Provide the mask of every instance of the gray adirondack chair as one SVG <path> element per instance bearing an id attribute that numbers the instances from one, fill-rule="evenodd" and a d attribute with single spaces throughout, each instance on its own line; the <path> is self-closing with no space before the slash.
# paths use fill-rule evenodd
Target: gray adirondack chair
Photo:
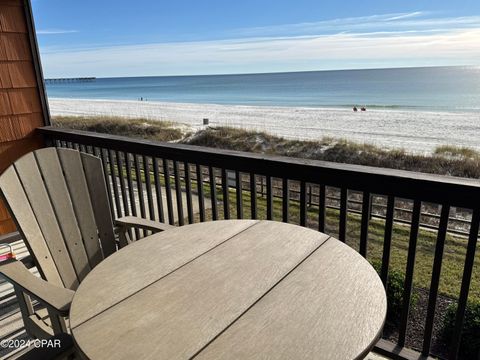
<path id="1" fill-rule="evenodd" d="M 165 230 L 173 226 L 149 220 L 129 216 L 113 221 L 111 214 L 104 175 L 100 158 L 71 149 L 44 148 L 25 155 L 8 168 L 0 177 L 0 192 L 34 261 L 42 278 L 35 276 L 19 261 L 11 261 L 0 263 L 0 274 L 13 284 L 19 303 L 27 333 L 34 337 L 44 339 L 67 331 L 65 324 L 74 292 L 88 273 L 104 259 L 129 242 L 128 230 L 133 227 L 149 230 L 153 232 Z M 43 307 L 33 306 L 32 298 L 36 299 Z M 115 226 L 119 233 L 119 241 L 115 236 Z"/>

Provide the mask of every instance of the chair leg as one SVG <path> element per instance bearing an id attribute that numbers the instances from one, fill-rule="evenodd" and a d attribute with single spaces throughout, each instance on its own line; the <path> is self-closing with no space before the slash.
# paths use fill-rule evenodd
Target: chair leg
<path id="1" fill-rule="evenodd" d="M 14 285 L 14 290 L 19 306 L 24 324 L 26 332 L 31 334 L 31 329 L 29 329 L 30 320 L 30 316 L 34 314 L 34 311 L 32 303 L 30 297 L 21 290 L 18 286 Z"/>
<path id="2" fill-rule="evenodd" d="M 49 316 L 51 323 L 52 328 L 55 335 L 63 333 L 67 333 L 67 327 L 65 321 L 65 319 L 57 314 L 49 310 L 48 309 Z"/>

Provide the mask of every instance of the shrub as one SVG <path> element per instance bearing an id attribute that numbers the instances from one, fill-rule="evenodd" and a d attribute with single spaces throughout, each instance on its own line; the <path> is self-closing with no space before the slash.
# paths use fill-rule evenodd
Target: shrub
<path id="1" fill-rule="evenodd" d="M 469 302 L 466 308 L 462 334 L 459 351 L 459 356 L 464 359 L 476 359 L 480 354 L 480 302 L 476 301 L 477 302 Z M 443 334 L 447 343 L 450 343 L 454 333 L 456 317 L 457 306 L 456 302 L 448 307 L 444 322 Z"/>
<path id="2" fill-rule="evenodd" d="M 99 116 L 92 117 L 84 116 L 56 116 L 51 120 L 54 126 L 72 129 L 88 131 L 140 138 L 149 139 L 160 141 L 173 141 L 181 139 L 183 136 L 181 129 L 172 122 L 143 119 L 127 119 L 115 117 Z"/>
<path id="3" fill-rule="evenodd" d="M 480 158 L 480 153 L 477 151 L 473 149 L 466 147 L 459 147 L 448 145 L 444 145 L 440 146 L 437 146 L 434 152 L 435 155 L 454 157 L 465 158 L 470 158 L 474 159 L 476 158 Z"/>
<path id="4" fill-rule="evenodd" d="M 397 270 L 390 270 L 387 283 L 387 289 L 386 293 L 387 297 L 387 320 L 396 324 L 399 322 L 402 310 L 404 298 L 403 297 L 405 274 Z M 381 262 L 374 261 L 372 264 L 376 271 L 380 274 L 381 270 Z M 411 307 L 414 307 L 418 299 L 418 297 L 414 294 L 412 294 L 410 304 Z"/>

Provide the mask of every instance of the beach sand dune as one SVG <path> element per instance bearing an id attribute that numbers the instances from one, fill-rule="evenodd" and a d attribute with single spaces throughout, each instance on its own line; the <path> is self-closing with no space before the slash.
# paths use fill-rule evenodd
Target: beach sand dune
<path id="1" fill-rule="evenodd" d="M 226 105 L 112 100 L 101 100 L 49 98 L 51 115 L 96 116 L 101 115 L 131 118 L 137 117 L 155 120 L 166 120 L 185 124 L 195 129 L 203 128 L 203 119 L 208 117 L 210 126 L 227 126 L 262 131 L 292 139 L 316 140 L 326 136 L 345 139 L 356 142 L 373 144 L 385 148 L 402 148 L 413 153 L 428 153 L 434 150 L 436 146 L 443 145 L 465 146 L 480 150 L 480 114 L 469 112 L 446 112 L 370 109 L 365 112 L 354 112 L 350 109 L 267 106 Z"/>

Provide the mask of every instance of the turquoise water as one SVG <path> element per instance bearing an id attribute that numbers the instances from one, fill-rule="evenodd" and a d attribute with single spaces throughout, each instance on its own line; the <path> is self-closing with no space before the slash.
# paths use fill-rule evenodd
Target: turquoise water
<path id="1" fill-rule="evenodd" d="M 420 110 L 469 111 L 480 111 L 480 67 L 432 67 L 428 68 L 411 68 L 299 72 L 262 74 L 185 76 L 98 78 L 92 82 L 82 82 L 47 84 L 48 97 L 55 98 L 103 99 L 136 100 L 141 98 L 151 101 L 197 103 L 283 106 L 338 107 L 367 106 L 367 108 L 392 108 Z"/>

